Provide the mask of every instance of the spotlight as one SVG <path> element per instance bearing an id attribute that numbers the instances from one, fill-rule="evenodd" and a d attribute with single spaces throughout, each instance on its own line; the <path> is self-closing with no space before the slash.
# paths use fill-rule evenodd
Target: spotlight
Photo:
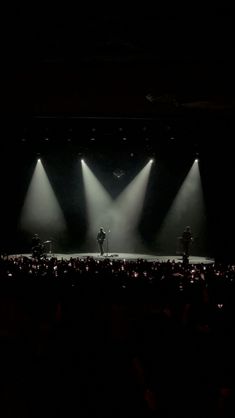
<path id="1" fill-rule="evenodd" d="M 152 157 L 149 162 L 152 164 L 154 161 L 154 159 Z"/>
<path id="2" fill-rule="evenodd" d="M 198 163 L 199 159 L 197 158 L 196 157 L 195 162 Z"/>

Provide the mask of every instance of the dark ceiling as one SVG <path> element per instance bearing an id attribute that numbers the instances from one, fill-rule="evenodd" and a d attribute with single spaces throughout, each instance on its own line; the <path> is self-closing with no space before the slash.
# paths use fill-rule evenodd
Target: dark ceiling
<path id="1" fill-rule="evenodd" d="M 22 128 L 31 120 L 46 118 L 45 125 L 50 117 L 63 118 L 109 118 L 136 118 L 161 120 L 165 119 L 187 121 L 192 132 L 196 119 L 225 120 L 225 124 L 231 126 L 234 116 L 235 103 L 234 62 L 235 33 L 234 28 L 234 8 L 217 8 L 188 10 L 164 8 L 154 10 L 116 11 L 111 13 L 98 11 L 86 12 L 73 10 L 59 6 L 54 9 L 41 9 L 32 10 L 20 9 L 10 14 L 5 24 L 4 45 L 4 80 L 6 95 L 4 102 L 7 120 L 16 119 Z"/>

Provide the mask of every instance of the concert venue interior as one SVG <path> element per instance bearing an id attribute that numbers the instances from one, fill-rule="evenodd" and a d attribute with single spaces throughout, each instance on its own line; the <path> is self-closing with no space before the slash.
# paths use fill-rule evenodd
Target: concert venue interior
<path id="1" fill-rule="evenodd" d="M 0 284 L 1 414 L 8 417 L 69 417 L 95 415 L 106 417 L 152 417 L 185 416 L 226 417 L 234 416 L 235 256 L 234 246 L 235 224 L 234 181 L 235 177 L 234 118 L 234 9 L 216 8 L 208 11 L 189 13 L 187 18 L 177 17 L 174 11 L 137 12 L 135 16 L 125 13 L 86 13 L 74 16 L 71 10 L 57 10 L 56 17 L 48 10 L 27 18 L 22 9 L 10 22 L 11 32 L 6 40 L 5 59 L 5 113 L 0 162 L 1 185 Z M 96 236 L 102 226 L 105 238 L 100 247 Z M 185 244 L 184 231 L 189 225 L 191 233 L 189 242 Z M 32 244 L 36 233 L 37 244 Z"/>

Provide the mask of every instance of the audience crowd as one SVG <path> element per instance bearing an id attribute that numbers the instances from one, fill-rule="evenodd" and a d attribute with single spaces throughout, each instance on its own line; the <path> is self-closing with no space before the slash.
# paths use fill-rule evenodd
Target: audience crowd
<path id="1" fill-rule="evenodd" d="M 2 416 L 33 417 L 67 417 L 95 415 L 105 417 L 197 417 L 235 417 L 234 400 L 235 344 L 235 265 L 213 263 L 207 264 L 194 264 L 170 261 L 166 262 L 151 262 L 141 259 L 135 261 L 116 259 L 73 258 L 67 259 L 0 256 L 0 313 L 1 375 L 0 380 L 2 399 L 1 404 Z"/>

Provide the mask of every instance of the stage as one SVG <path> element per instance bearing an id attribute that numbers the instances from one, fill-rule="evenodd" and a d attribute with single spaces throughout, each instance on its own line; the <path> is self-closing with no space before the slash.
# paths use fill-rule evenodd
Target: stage
<path id="1" fill-rule="evenodd" d="M 85 253 L 47 253 L 46 258 L 56 257 L 58 259 L 65 259 L 67 260 L 71 258 L 76 258 L 83 259 L 89 257 L 99 260 L 103 260 L 109 258 L 116 260 L 122 260 L 135 261 L 139 259 L 143 259 L 149 262 L 161 262 L 174 261 L 178 263 L 183 261 L 182 256 L 180 255 L 163 255 L 165 256 L 159 255 L 142 254 L 126 253 L 106 253 L 102 256 L 98 253 Z M 206 257 L 192 255 L 189 258 L 189 264 L 210 264 L 214 263 L 214 259 Z M 23 256 L 32 258 L 32 254 L 15 254 L 13 255 L 9 255 L 9 257 L 21 257 Z"/>

